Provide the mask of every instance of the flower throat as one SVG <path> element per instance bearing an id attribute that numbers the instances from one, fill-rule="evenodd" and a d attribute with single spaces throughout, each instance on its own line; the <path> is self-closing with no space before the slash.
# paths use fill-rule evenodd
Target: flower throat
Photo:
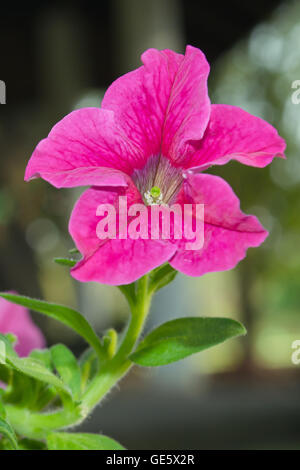
<path id="1" fill-rule="evenodd" d="M 162 156 L 153 156 L 148 159 L 143 169 L 135 170 L 132 176 L 133 181 L 140 192 L 146 205 L 160 204 L 163 205 L 171 205 L 175 200 L 183 182 L 182 170 L 172 165 L 168 159 Z"/>

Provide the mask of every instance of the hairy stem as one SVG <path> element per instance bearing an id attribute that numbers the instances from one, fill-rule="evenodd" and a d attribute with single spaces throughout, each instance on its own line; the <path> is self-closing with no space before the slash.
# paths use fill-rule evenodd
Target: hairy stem
<path id="1" fill-rule="evenodd" d="M 151 294 L 148 288 L 148 276 L 146 275 L 136 282 L 136 292 L 135 301 L 131 298 L 129 302 L 131 309 L 131 318 L 126 332 L 117 352 L 114 357 L 102 364 L 98 373 L 87 387 L 81 399 L 80 403 L 71 407 L 61 409 L 57 411 L 45 413 L 33 413 L 26 409 L 13 405 L 7 404 L 6 409 L 9 420 L 12 425 L 18 433 L 30 438 L 45 439 L 48 433 L 52 431 L 78 425 L 85 419 L 92 410 L 104 397 L 109 391 L 129 370 L 134 364 L 127 358 L 133 350 L 142 331 L 146 317 L 149 311 L 151 300 Z"/>

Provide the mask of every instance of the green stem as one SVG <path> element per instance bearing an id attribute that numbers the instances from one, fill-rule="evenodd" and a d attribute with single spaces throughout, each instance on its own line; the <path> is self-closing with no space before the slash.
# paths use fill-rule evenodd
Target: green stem
<path id="1" fill-rule="evenodd" d="M 128 357 L 134 348 L 143 328 L 145 320 L 149 311 L 152 295 L 149 291 L 148 286 L 148 276 L 146 275 L 137 282 L 137 290 L 134 303 L 132 297 L 129 303 L 131 308 L 131 319 L 125 335 L 115 356 L 110 360 L 102 364 L 98 373 L 88 386 L 82 397 L 79 405 L 75 405 L 70 409 L 64 408 L 58 411 L 51 413 L 31 413 L 29 410 L 12 405 L 7 404 L 6 407 L 8 417 L 11 424 L 19 434 L 32 438 L 40 439 L 44 439 L 50 431 L 71 427 L 80 424 L 88 415 L 91 411 L 103 398 L 107 393 L 129 370 L 133 364 Z"/>
<path id="2" fill-rule="evenodd" d="M 145 276 L 138 281 L 137 288 L 136 302 L 131 305 L 132 315 L 127 331 L 117 353 L 112 360 L 106 363 L 102 368 L 99 373 L 94 379 L 90 386 L 82 397 L 82 403 L 89 410 L 93 408 L 106 394 L 125 374 L 133 365 L 131 361 L 127 359 L 129 355 L 134 347 L 141 332 L 150 307 L 151 297 L 148 292 L 148 277 Z"/>

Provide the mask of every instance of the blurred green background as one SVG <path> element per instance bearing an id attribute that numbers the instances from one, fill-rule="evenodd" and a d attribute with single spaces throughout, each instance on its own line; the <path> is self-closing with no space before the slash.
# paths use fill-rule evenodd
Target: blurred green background
<path id="1" fill-rule="evenodd" d="M 227 179 L 241 200 L 242 210 L 257 215 L 271 235 L 259 249 L 249 249 L 247 258 L 233 271 L 191 278 L 181 275 L 155 298 L 147 329 L 171 318 L 187 315 L 226 316 L 238 319 L 249 329 L 247 337 L 229 342 L 181 362 L 155 370 L 134 369 L 81 429 L 110 434 L 132 449 L 300 448 L 300 366 L 292 363 L 292 342 L 300 338 L 299 302 L 300 248 L 300 105 L 292 102 L 293 82 L 300 79 L 300 5 L 298 1 L 207 2 L 176 0 L 102 0 L 95 5 L 85 2 L 27 2 L 22 6 L 2 5 L 0 23 L 1 52 L 0 79 L 6 82 L 8 104 L 0 106 L 0 290 L 14 289 L 20 293 L 78 307 L 100 331 L 112 325 L 121 330 L 128 316 L 126 303 L 116 288 L 93 284 L 80 284 L 71 278 L 67 269 L 52 263 L 55 256 L 65 256 L 73 245 L 67 229 L 71 208 L 82 189 L 58 190 L 42 181 L 23 183 L 25 166 L 35 146 L 58 120 L 75 108 L 100 105 L 104 91 L 114 79 L 139 65 L 139 56 L 147 47 L 170 48 L 183 53 L 187 43 L 203 49 L 211 65 L 209 89 L 212 102 L 237 105 L 273 124 L 287 141 L 287 161 L 278 159 L 265 169 L 245 167 L 235 161 L 212 171 Z M 48 343 L 65 342 L 79 355 L 84 346 L 71 332 L 53 321 L 33 316 L 47 336 Z"/>

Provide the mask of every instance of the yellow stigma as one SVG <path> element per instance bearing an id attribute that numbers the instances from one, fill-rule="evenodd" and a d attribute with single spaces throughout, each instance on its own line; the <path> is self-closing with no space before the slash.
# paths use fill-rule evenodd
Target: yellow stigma
<path id="1" fill-rule="evenodd" d="M 160 194 L 161 196 L 161 191 L 159 187 L 155 186 L 151 188 L 150 192 L 151 196 L 155 199 L 159 198 Z"/>
<path id="2" fill-rule="evenodd" d="M 149 205 L 159 205 L 163 204 L 163 195 L 159 187 L 155 186 L 152 187 L 152 188 L 144 193 L 144 199 L 146 204 Z"/>

